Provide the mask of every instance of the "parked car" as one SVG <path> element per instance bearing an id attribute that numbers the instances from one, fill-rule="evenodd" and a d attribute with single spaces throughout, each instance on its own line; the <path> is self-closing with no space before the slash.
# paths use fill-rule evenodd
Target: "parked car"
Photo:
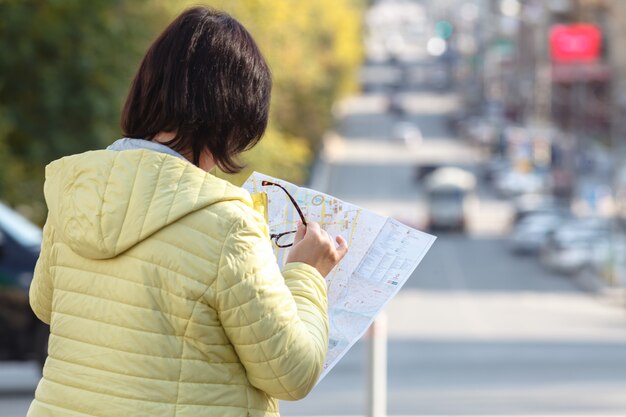
<path id="1" fill-rule="evenodd" d="M 529 214 L 517 223 L 509 238 L 509 243 L 512 251 L 517 254 L 527 254 L 538 253 L 547 243 L 550 234 L 566 221 L 563 215 L 555 212 L 551 213 L 548 212 L 544 213 L 539 213 Z"/>
<path id="2" fill-rule="evenodd" d="M 588 267 L 592 267 L 594 260 L 594 255 L 593 251 L 595 246 L 609 238 L 610 230 L 610 226 L 607 220 L 598 218 L 589 218 L 587 219 L 579 219 L 567 222 L 562 225 L 553 232 L 549 234 L 546 244 L 541 251 L 541 259 L 543 264 L 548 268 L 554 271 L 568 275 L 573 275 Z"/>
<path id="3" fill-rule="evenodd" d="M 516 224 L 523 220 L 527 216 L 538 214 L 544 214 L 567 217 L 571 214 L 568 206 L 564 204 L 554 197 L 550 195 L 537 193 L 531 193 L 529 194 L 523 194 L 515 198 L 513 202 L 514 214 L 514 223 Z"/>
<path id="4" fill-rule="evenodd" d="M 531 172 L 527 173 L 519 172 L 514 170 L 510 170 L 497 177 L 495 181 L 496 189 L 501 196 L 506 197 L 513 197 L 529 193 L 542 193 L 548 190 L 548 182 L 546 176 Z"/>
<path id="5" fill-rule="evenodd" d="M 25 218 L 4 204 L 0 203 L 0 359 L 7 360 L 26 360 L 35 359 L 41 362 L 45 359 L 47 350 L 48 326 L 38 320 L 30 308 L 28 294 L 33 272 L 39 253 L 42 235 L 40 229 Z"/>

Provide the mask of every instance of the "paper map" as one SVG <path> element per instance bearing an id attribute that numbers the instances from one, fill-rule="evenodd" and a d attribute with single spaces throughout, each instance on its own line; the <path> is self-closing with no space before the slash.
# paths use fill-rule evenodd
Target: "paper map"
<path id="1" fill-rule="evenodd" d="M 326 278 L 328 289 L 328 308 L 330 325 L 328 350 L 324 369 L 319 379 L 323 379 L 350 348 L 366 331 L 376 316 L 400 289 L 421 261 L 436 237 L 411 228 L 391 218 L 380 215 L 320 192 L 294 185 L 285 181 L 254 172 L 242 187 L 251 193 L 266 192 L 268 197 L 268 223 L 271 234 L 295 230 L 299 215 L 283 190 L 275 186 L 261 186 L 263 179 L 284 186 L 298 203 L 307 221 L 315 221 L 333 237 L 340 235 L 347 240 L 349 247 L 347 254 Z M 288 248 L 282 249 L 274 245 L 275 254 L 280 267 L 284 266 Z"/>

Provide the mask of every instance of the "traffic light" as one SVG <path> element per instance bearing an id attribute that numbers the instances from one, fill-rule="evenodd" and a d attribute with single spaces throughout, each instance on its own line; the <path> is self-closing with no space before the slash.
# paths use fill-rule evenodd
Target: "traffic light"
<path id="1" fill-rule="evenodd" d="M 435 27 L 435 31 L 436 35 L 442 39 L 447 40 L 451 37 L 454 31 L 454 27 L 453 27 L 452 23 L 446 20 L 440 20 L 436 22 Z"/>

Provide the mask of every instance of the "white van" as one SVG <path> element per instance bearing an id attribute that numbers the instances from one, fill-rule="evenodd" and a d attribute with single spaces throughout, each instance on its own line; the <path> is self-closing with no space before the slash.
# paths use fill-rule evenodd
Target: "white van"
<path id="1" fill-rule="evenodd" d="M 452 167 L 442 167 L 431 173 L 425 180 L 425 188 L 428 213 L 428 226 L 430 230 L 445 229 L 464 231 L 467 225 L 467 208 L 469 200 L 473 197 L 476 185 L 476 180 L 473 174 L 463 169 Z"/>

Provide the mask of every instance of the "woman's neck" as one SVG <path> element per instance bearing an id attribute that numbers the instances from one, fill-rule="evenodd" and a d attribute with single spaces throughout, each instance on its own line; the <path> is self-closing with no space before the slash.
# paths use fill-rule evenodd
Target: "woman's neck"
<path id="1" fill-rule="evenodd" d="M 176 134 L 175 132 L 159 132 L 153 137 L 152 141 L 160 143 L 165 143 L 170 141 L 175 138 Z"/>
<path id="2" fill-rule="evenodd" d="M 216 165 L 211 153 L 206 149 L 201 152 L 199 158 L 199 162 L 198 167 L 208 172 L 210 170 Z M 176 132 L 158 132 L 151 140 L 158 143 L 164 144 L 170 141 L 176 137 Z M 179 153 L 188 160 L 193 163 L 193 151 L 189 149 L 184 149 Z"/>

